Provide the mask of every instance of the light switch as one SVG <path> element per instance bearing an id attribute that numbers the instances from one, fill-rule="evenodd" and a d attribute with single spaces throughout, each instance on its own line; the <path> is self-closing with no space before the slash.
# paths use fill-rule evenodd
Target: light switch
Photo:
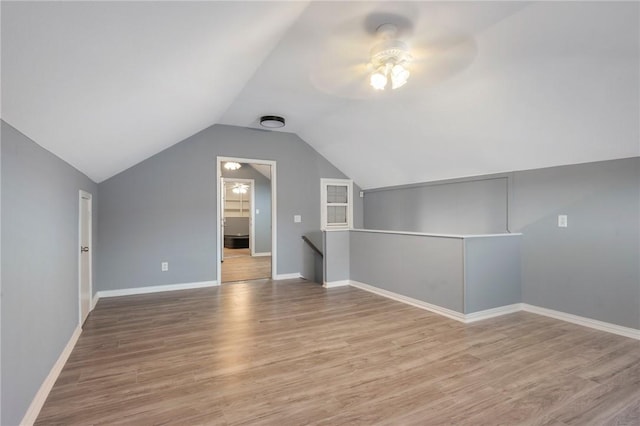
<path id="1" fill-rule="evenodd" d="M 558 215 L 558 227 L 565 227 L 565 229 L 568 225 L 568 216 L 566 215 Z"/>
<path id="2" fill-rule="evenodd" d="M 260 210 L 258 209 L 256 209 L 255 212 L 255 214 L 258 214 L 256 215 L 260 214 Z"/>
<path id="3" fill-rule="evenodd" d="M 294 215 L 294 223 L 301 223 L 301 215 Z"/>

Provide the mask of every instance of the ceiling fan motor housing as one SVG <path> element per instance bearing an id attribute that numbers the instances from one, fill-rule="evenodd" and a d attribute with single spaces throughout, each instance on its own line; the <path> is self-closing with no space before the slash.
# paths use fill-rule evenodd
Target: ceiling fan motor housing
<path id="1" fill-rule="evenodd" d="M 383 65 L 389 62 L 397 64 L 411 61 L 412 57 L 409 53 L 407 45 L 403 42 L 399 40 L 384 40 L 374 46 L 370 53 L 372 64 L 376 67 Z"/>
<path id="2" fill-rule="evenodd" d="M 384 24 L 377 28 L 377 32 L 382 39 L 382 41 L 376 44 L 370 51 L 371 63 L 376 68 L 390 63 L 395 65 L 411 61 L 412 59 L 407 44 L 395 38 L 397 31 L 397 27 L 392 24 Z"/>

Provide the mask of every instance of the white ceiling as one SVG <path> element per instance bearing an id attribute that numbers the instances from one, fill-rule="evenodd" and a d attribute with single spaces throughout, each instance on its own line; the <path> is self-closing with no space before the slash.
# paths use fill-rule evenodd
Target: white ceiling
<path id="1" fill-rule="evenodd" d="M 640 4 L 603 2 L 278 2 L 82 2 L 2 3 L 2 119 L 99 182 L 215 123 L 255 127 L 260 114 L 281 114 L 288 120 L 284 131 L 295 132 L 360 185 L 367 188 L 626 157 L 640 156 Z M 389 21 L 400 25 L 402 38 L 409 44 L 416 59 L 408 84 L 397 91 L 373 92 L 368 86 L 366 64 L 376 25 Z"/>
<path id="2" fill-rule="evenodd" d="M 305 3 L 230 2 L 8 2 L 2 1 L 2 118 L 7 122 L 96 181 L 100 182 L 217 122 L 244 86 L 305 7 Z"/>

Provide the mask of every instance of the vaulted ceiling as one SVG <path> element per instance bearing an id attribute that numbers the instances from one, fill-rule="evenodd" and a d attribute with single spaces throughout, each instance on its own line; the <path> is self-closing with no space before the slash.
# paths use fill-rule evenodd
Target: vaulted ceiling
<path id="1" fill-rule="evenodd" d="M 368 188 L 635 156 L 640 156 L 640 4 L 636 2 L 251 2 L 1 2 L 1 115 L 4 120 L 99 183 L 103 180 L 215 123 L 258 128 L 258 116 L 277 113 L 288 119 L 284 131 L 297 134 L 364 188 Z M 408 83 L 400 89 L 375 92 L 368 85 L 368 57 L 378 25 L 389 22 L 398 25 L 401 38 L 408 43 L 415 58 Z"/>

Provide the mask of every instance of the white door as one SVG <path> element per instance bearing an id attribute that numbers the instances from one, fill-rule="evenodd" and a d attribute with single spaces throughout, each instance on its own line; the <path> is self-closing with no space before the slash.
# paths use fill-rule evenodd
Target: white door
<path id="1" fill-rule="evenodd" d="M 91 259 L 92 255 L 91 238 L 91 217 L 92 203 L 91 194 L 80 190 L 79 227 L 79 241 L 80 245 L 79 250 L 79 276 L 80 324 L 84 323 L 91 309 Z"/>
<path id="2" fill-rule="evenodd" d="M 220 178 L 221 185 L 220 190 L 219 195 L 220 193 L 220 209 L 219 214 L 221 219 L 220 224 L 220 245 L 221 249 L 220 254 L 220 263 L 224 262 L 224 253 L 223 249 L 224 245 L 225 221 L 225 216 L 224 212 L 225 208 L 225 183 L 224 178 Z"/>

